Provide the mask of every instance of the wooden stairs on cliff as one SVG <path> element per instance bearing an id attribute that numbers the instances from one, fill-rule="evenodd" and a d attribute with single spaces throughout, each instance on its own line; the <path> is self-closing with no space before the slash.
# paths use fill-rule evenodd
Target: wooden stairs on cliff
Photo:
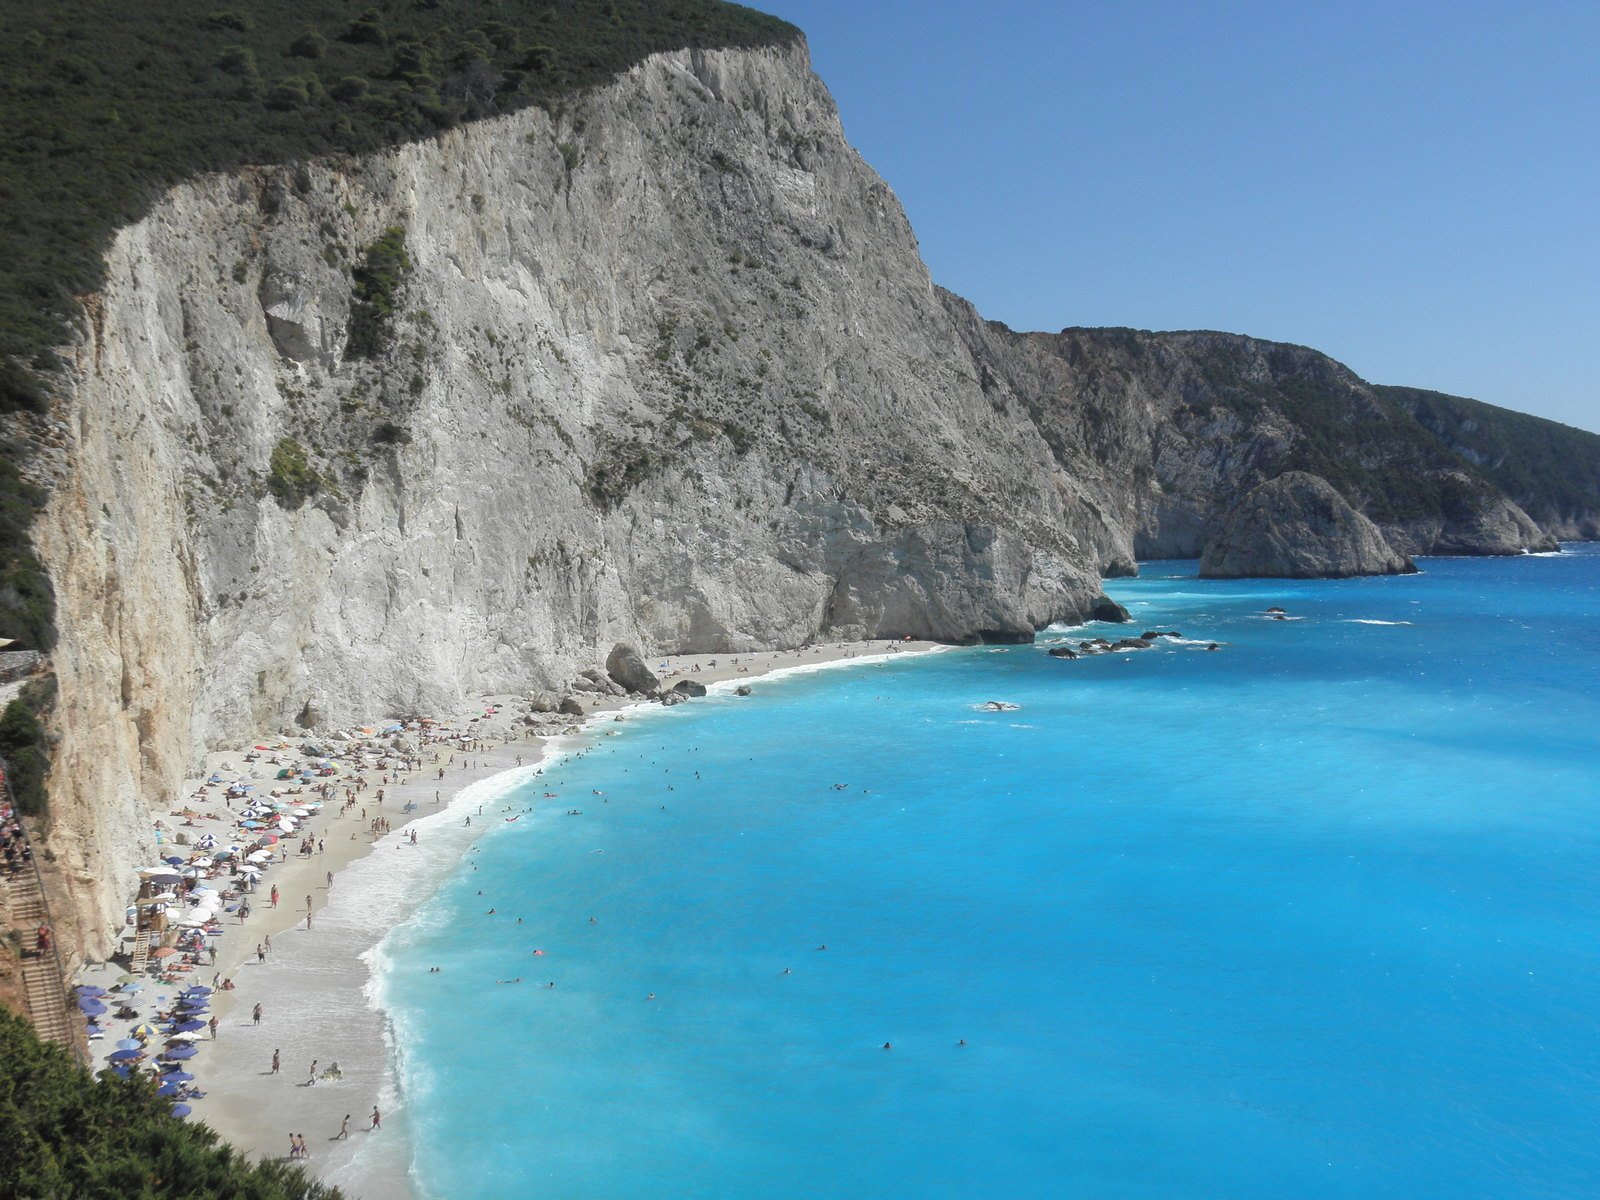
<path id="1" fill-rule="evenodd" d="M 53 952 L 35 953 L 29 949 L 21 961 L 22 980 L 30 1019 L 39 1037 L 59 1044 L 75 1053 L 73 1012 L 69 1006 L 65 981 L 61 975 L 57 957 Z M 29 940 L 29 932 L 48 922 L 48 912 L 36 873 L 26 869 L 12 874 L 7 881 L 8 906 L 12 923 L 23 932 L 25 943 Z"/>

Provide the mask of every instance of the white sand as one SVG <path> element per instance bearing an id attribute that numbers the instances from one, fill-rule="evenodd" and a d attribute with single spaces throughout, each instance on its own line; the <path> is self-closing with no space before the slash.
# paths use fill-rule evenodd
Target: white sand
<path id="1" fill-rule="evenodd" d="M 252 1156 L 285 1157 L 290 1132 L 303 1134 L 311 1150 L 310 1172 L 357 1197 L 403 1200 L 411 1196 L 409 1131 L 383 1018 L 364 995 L 371 974 L 361 958 L 388 930 L 371 924 L 374 912 L 395 923 L 419 906 L 454 865 L 465 843 L 458 821 L 473 813 L 481 793 L 520 783 L 546 753 L 543 740 L 522 736 L 521 705 L 516 697 L 492 697 L 449 723 L 472 731 L 484 750 L 425 750 L 423 770 L 404 783 L 382 784 L 374 771 L 356 809 L 341 817 L 337 798 L 303 825 L 321 839 L 326 850 L 303 860 L 292 853 L 298 836 L 283 839 L 291 857 L 266 871 L 246 922 L 225 918 L 215 966 L 194 973 L 194 980 L 209 984 L 212 972 L 234 980 L 236 990 L 213 995 L 218 1032 L 187 1065 L 207 1095 L 193 1104 L 195 1115 Z M 932 643 L 823 644 L 803 650 L 651 659 L 648 663 L 669 685 L 677 680 L 754 682 L 768 673 L 941 648 Z M 209 831 L 223 844 L 240 839 L 221 798 L 188 802 L 202 816 L 187 826 L 180 815 L 165 819 L 194 839 Z M 277 768 L 233 754 L 211 755 L 205 770 L 231 779 L 252 765 L 267 786 Z M 587 711 L 602 721 L 638 701 L 582 697 Z M 344 1078 L 306 1086 L 312 1059 L 323 1069 L 337 1060 Z M 82 981 L 109 984 L 122 968 L 113 966 L 85 971 Z M 378 814 L 390 819 L 394 832 L 374 841 L 367 822 Z M 112 1035 L 93 1048 L 102 1057 L 127 1023 L 111 1022 Z M 264 964 L 257 962 L 256 946 L 270 935 L 273 947 Z M 368 1132 L 373 1105 L 382 1108 L 382 1130 Z M 403 828 L 418 820 L 419 845 L 412 847 Z M 335 1140 L 344 1115 L 350 1114 L 350 1138 Z M 370 854 L 381 856 L 358 872 L 345 869 Z M 281 1074 L 268 1072 L 274 1048 L 281 1052 Z M 441 857 L 424 864 L 409 858 L 432 850 Z M 267 905 L 274 884 L 282 896 L 278 909 Z M 262 1024 L 253 1025 L 252 1005 L 263 1004 Z M 496 702 L 502 706 L 493 720 L 482 716 Z M 374 798 L 379 785 L 386 789 L 381 809 Z M 415 894 L 395 893 L 397 886 L 419 887 Z M 340 772 L 340 795 L 353 777 Z M 194 779 L 184 789 L 192 795 L 202 782 Z M 257 739 L 261 745 L 277 745 L 279 737 Z M 387 871 L 387 860 L 406 870 Z"/>

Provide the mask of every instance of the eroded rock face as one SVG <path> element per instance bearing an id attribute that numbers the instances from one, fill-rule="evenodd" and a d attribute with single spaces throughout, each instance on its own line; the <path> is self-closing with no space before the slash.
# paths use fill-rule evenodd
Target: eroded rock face
<path id="1" fill-rule="evenodd" d="M 1201 556 L 1200 575 L 1213 578 L 1271 577 L 1292 578 L 1330 578 L 1415 572 L 1414 563 L 1391 547 L 1377 526 L 1353 508 L 1325 479 L 1307 472 L 1287 472 L 1257 487 L 1227 513 Z"/>

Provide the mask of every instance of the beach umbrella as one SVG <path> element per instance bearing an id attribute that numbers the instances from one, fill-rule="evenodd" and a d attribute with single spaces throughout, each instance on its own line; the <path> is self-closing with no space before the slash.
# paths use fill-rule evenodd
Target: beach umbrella
<path id="1" fill-rule="evenodd" d="M 200 1039 L 201 1035 L 198 1031 L 174 1033 L 168 1041 L 175 1044 L 191 1042 Z"/>
<path id="2" fill-rule="evenodd" d="M 170 1061 L 185 1060 L 192 1057 L 198 1052 L 196 1047 L 189 1045 L 184 1045 L 164 1051 L 161 1057 Z"/>
<path id="3" fill-rule="evenodd" d="M 182 990 L 182 996 L 208 995 L 212 994 L 213 989 L 203 985 L 193 985 Z"/>
<path id="4" fill-rule="evenodd" d="M 123 1078 L 127 1078 L 130 1073 L 131 1067 L 127 1064 L 117 1064 L 112 1067 L 114 1073 Z"/>
<path id="5" fill-rule="evenodd" d="M 78 1002 L 80 1010 L 85 1014 L 93 1016 L 104 1014 L 107 1010 L 107 1006 L 102 1002 L 91 997 L 81 997 Z"/>
<path id="6" fill-rule="evenodd" d="M 157 1031 L 152 1024 L 145 1022 L 134 1026 L 129 1031 L 131 1036 L 137 1038 L 146 1038 L 153 1037 Z"/>
<path id="7" fill-rule="evenodd" d="M 183 864 L 184 860 L 181 855 L 169 855 L 164 857 L 163 861 L 171 866 L 178 866 Z"/>
<path id="8" fill-rule="evenodd" d="M 133 995 L 143 991 L 143 985 L 135 979 L 131 979 L 127 982 L 123 983 L 118 986 L 117 991 L 124 995 Z"/>
<path id="9" fill-rule="evenodd" d="M 110 1061 L 117 1062 L 130 1062 L 142 1057 L 142 1051 L 135 1049 L 124 1049 L 117 1050 L 108 1056 Z"/>
<path id="10" fill-rule="evenodd" d="M 99 1038 L 104 1036 L 105 1031 L 102 1027 L 91 1022 L 86 1027 L 86 1035 L 91 1039 Z"/>
<path id="11" fill-rule="evenodd" d="M 189 1105 L 180 1103 L 173 1106 L 171 1111 L 173 1116 L 182 1119 L 191 1114 L 192 1109 Z"/>
<path id="12" fill-rule="evenodd" d="M 205 1028 L 205 1022 L 191 1019 L 192 1020 L 185 1020 L 176 1024 L 172 1027 L 175 1033 L 198 1031 Z"/>
<path id="13" fill-rule="evenodd" d="M 177 1083 L 192 1082 L 195 1077 L 174 1064 L 161 1075 L 162 1079 Z"/>
<path id="14" fill-rule="evenodd" d="M 178 1095 L 180 1091 L 180 1085 L 175 1082 L 162 1083 L 157 1090 L 157 1095 L 164 1097 L 172 1097 Z"/>
<path id="15" fill-rule="evenodd" d="M 142 1043 L 133 1038 L 126 1038 L 118 1041 L 114 1047 L 119 1050 L 138 1050 L 142 1048 Z"/>
<path id="16" fill-rule="evenodd" d="M 81 984 L 74 987 L 74 991 L 78 996 L 98 997 L 106 994 L 106 989 L 95 985 Z"/>

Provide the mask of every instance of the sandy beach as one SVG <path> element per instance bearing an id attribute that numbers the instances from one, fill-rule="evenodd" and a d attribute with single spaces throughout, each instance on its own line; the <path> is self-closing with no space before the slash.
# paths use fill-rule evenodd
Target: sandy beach
<path id="1" fill-rule="evenodd" d="M 469 709 L 440 719 L 471 736 L 473 749 L 424 748 L 421 768 L 405 777 L 368 770 L 356 803 L 345 811 L 336 798 L 280 844 L 291 852 L 263 875 L 246 921 L 229 914 L 211 943 L 217 959 L 191 975 L 190 983 L 232 979 L 235 988 L 213 993 L 216 1038 L 199 1041 L 199 1052 L 187 1065 L 206 1095 L 193 1103 L 194 1115 L 251 1156 L 287 1158 L 290 1133 L 302 1134 L 310 1149 L 309 1172 L 367 1200 L 410 1197 L 411 1149 L 392 1039 L 371 993 L 370 953 L 390 927 L 407 919 L 450 871 L 487 823 L 467 824 L 484 803 L 532 778 L 550 753 L 580 748 L 635 705 L 652 705 L 635 697 L 583 696 L 583 721 L 567 721 L 563 737 L 535 736 L 524 722 L 525 697 L 487 696 Z M 820 644 L 800 650 L 652 658 L 649 663 L 667 686 L 685 677 L 706 685 L 753 683 L 777 671 L 826 667 L 940 649 L 935 643 Z M 236 811 L 209 795 L 186 803 L 199 817 L 158 814 L 169 826 L 179 822 L 190 844 L 209 832 L 220 842 L 237 840 Z M 202 777 L 186 782 L 185 795 L 195 796 L 208 778 L 238 776 L 251 766 L 242 750 L 209 756 Z M 87 968 L 77 981 L 109 986 L 125 968 L 110 964 Z M 318 838 L 319 851 L 301 858 L 292 848 L 306 832 Z M 97 1067 L 119 1032 L 91 1045 Z M 313 1060 L 320 1074 L 336 1062 L 341 1076 L 309 1082 Z M 359 777 L 346 772 L 335 779 L 340 797 Z M 140 997 L 150 1009 L 160 994 L 150 988 Z M 370 823 L 381 816 L 389 828 L 375 836 Z M 374 1106 L 381 1112 L 381 1129 L 370 1129 Z M 270 780 L 263 757 L 254 774 Z M 270 1071 L 274 1050 L 280 1055 L 280 1072 Z M 276 734 L 257 743 L 278 746 Z M 338 1136 L 347 1115 L 350 1134 Z"/>

